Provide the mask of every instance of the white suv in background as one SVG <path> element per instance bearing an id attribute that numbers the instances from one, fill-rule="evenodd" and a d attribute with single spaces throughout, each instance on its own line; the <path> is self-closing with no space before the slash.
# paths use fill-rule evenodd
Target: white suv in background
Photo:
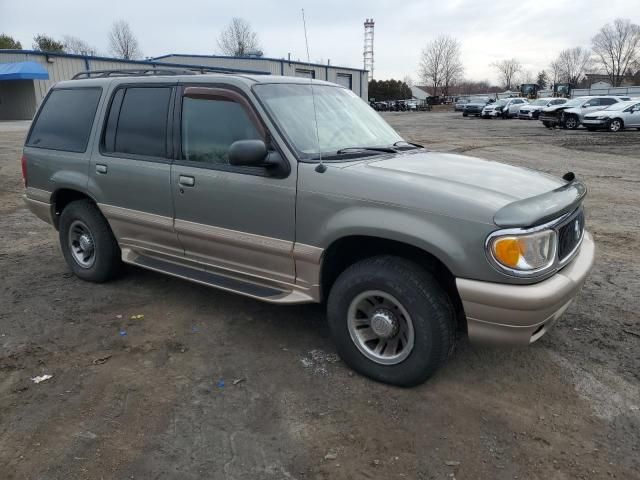
<path id="1" fill-rule="evenodd" d="M 567 99 L 563 98 L 553 97 L 547 98 L 541 98 L 537 99 L 530 103 L 520 107 L 518 114 L 518 118 L 523 119 L 538 119 L 539 115 L 543 108 L 555 105 L 560 105 L 566 103 Z"/>
<path id="2" fill-rule="evenodd" d="M 505 118 L 511 118 L 518 115 L 518 110 L 525 104 L 529 103 L 527 99 L 518 97 L 514 98 L 501 99 L 494 103 L 485 106 L 481 114 L 482 118 L 500 117 Z"/>

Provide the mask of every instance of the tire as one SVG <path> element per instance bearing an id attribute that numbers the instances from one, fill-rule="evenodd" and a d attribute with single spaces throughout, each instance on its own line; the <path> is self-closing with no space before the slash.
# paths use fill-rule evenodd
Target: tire
<path id="1" fill-rule="evenodd" d="M 593 132 L 597 130 L 597 128 L 596 127 L 588 126 L 586 128 L 588 131 Z"/>
<path id="2" fill-rule="evenodd" d="M 425 381 L 444 365 L 455 344 L 454 309 L 449 298 L 432 275 L 412 262 L 399 257 L 389 256 L 379 256 L 363 260 L 347 268 L 337 279 L 330 292 L 327 304 L 328 323 L 340 357 L 354 370 L 376 381 L 404 387 L 414 386 Z M 372 327 L 363 327 L 359 325 L 373 325 L 374 317 L 380 332 L 380 318 L 388 320 L 382 326 L 396 333 L 387 333 L 388 339 L 376 334 Z M 382 341 L 396 346 L 393 354 L 387 349 L 394 348 L 384 344 L 376 360 L 372 357 Z M 369 311 L 368 317 L 359 308 L 363 304 Z M 359 335 L 374 336 L 369 340 L 362 340 Z M 366 299 L 373 299 L 373 307 Z M 367 320 L 358 319 L 364 315 Z"/>
<path id="3" fill-rule="evenodd" d="M 570 115 L 565 119 L 564 124 L 564 126 L 568 129 L 573 130 L 577 129 L 580 123 L 578 119 L 575 115 Z"/>
<path id="4" fill-rule="evenodd" d="M 469 115 L 467 113 L 463 113 L 462 115 L 463 117 L 467 117 Z"/>
<path id="5" fill-rule="evenodd" d="M 76 276 L 86 281 L 101 283 L 114 278 L 119 272 L 122 266 L 120 249 L 114 236 L 106 220 L 96 206 L 90 200 L 80 200 L 69 203 L 61 213 L 59 224 L 59 238 L 62 251 L 67 264 Z"/>
<path id="6" fill-rule="evenodd" d="M 609 122 L 609 124 L 608 128 L 610 132 L 614 132 L 614 133 L 622 131 L 624 128 L 624 124 L 622 120 L 618 118 L 615 118 Z"/>
<path id="7" fill-rule="evenodd" d="M 551 129 L 552 127 L 551 123 L 547 121 L 544 121 L 542 122 L 545 127 Z"/>

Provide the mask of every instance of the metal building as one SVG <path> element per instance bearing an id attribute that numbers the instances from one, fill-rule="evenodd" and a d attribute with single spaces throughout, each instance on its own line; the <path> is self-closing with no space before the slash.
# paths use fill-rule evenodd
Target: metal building
<path id="1" fill-rule="evenodd" d="M 79 72 L 93 70 L 176 67 L 195 69 L 204 68 L 221 72 L 253 74 L 267 74 L 311 77 L 341 84 L 349 88 L 366 100 L 368 88 L 366 71 L 328 65 L 310 64 L 282 59 L 208 56 L 194 55 L 168 55 L 145 61 L 132 61 L 113 58 L 59 53 L 50 53 L 26 50 L 0 50 L 0 120 L 10 120 L 31 119 L 48 90 L 56 82 L 70 79 Z"/>
<path id="2" fill-rule="evenodd" d="M 183 54 L 169 54 L 152 59 L 155 61 L 160 61 L 168 63 L 191 64 L 212 67 L 222 67 L 230 69 L 237 69 L 264 70 L 273 75 L 309 77 L 339 84 L 349 88 L 366 101 L 368 97 L 368 78 L 367 71 L 363 70 L 325 64 L 310 63 L 285 59 L 281 59 L 262 57 L 233 57 Z"/>

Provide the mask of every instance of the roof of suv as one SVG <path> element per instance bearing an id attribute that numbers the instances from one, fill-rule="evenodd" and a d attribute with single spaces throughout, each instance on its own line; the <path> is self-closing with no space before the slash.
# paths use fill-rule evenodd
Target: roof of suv
<path id="1" fill-rule="evenodd" d="M 260 83 L 306 84 L 311 83 L 315 85 L 327 85 L 336 86 L 337 84 L 321 80 L 311 79 L 300 77 L 265 75 L 218 74 L 212 73 L 213 74 L 181 75 L 128 76 L 119 76 L 70 80 L 62 81 L 56 84 L 54 88 L 66 88 L 96 86 L 105 86 L 114 83 L 128 83 L 126 84 L 139 83 L 143 84 L 152 83 L 211 83 L 243 83 L 249 86 Z"/>

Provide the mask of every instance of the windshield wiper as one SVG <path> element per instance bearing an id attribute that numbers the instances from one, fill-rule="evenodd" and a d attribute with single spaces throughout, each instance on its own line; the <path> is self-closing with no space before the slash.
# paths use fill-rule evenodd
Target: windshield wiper
<path id="1" fill-rule="evenodd" d="M 395 149 L 388 147 L 345 147 L 335 152 L 339 155 L 342 154 L 356 151 L 371 151 L 385 153 L 397 153 Z"/>
<path id="2" fill-rule="evenodd" d="M 424 146 L 416 143 L 409 142 L 402 140 L 401 140 L 394 143 L 393 146 L 401 146 L 402 144 L 412 146 L 418 148 L 424 148 Z"/>

